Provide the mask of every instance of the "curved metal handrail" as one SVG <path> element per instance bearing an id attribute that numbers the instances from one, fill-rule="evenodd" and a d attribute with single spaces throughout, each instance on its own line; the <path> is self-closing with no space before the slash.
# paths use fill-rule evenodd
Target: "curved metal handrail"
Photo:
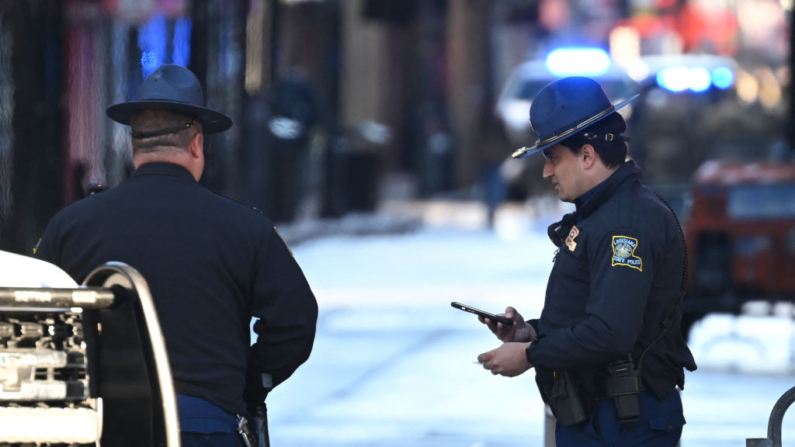
<path id="1" fill-rule="evenodd" d="M 782 447 L 782 425 L 784 416 L 791 404 L 795 402 L 795 386 L 783 394 L 778 400 L 774 406 L 769 418 L 768 429 L 768 438 L 750 438 L 746 439 L 746 447 Z"/>
<path id="2" fill-rule="evenodd" d="M 156 371 L 162 399 L 162 407 L 165 420 L 166 443 L 167 447 L 180 447 L 180 431 L 175 392 L 164 339 L 148 285 L 143 276 L 135 268 L 120 262 L 109 262 L 94 269 L 87 277 L 83 284 L 93 286 L 100 286 L 109 288 L 115 285 L 134 290 L 137 294 L 143 315 L 149 328 L 149 338 L 155 361 Z"/>
<path id="3" fill-rule="evenodd" d="M 107 308 L 113 304 L 114 298 L 112 291 L 106 289 L 95 287 L 64 288 L 0 287 L 0 307 L 10 307 L 10 310 L 37 308 L 46 309 L 50 308 L 59 309 L 66 309 L 76 307 L 91 309 Z"/>

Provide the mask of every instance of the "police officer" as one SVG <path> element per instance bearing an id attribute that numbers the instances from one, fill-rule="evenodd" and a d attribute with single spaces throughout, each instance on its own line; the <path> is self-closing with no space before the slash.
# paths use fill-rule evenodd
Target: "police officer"
<path id="1" fill-rule="evenodd" d="M 177 396 L 183 446 L 240 446 L 244 443 L 237 431 L 239 418 L 263 403 L 267 391 L 287 379 L 311 355 L 317 319 L 317 303 L 298 264 L 270 221 L 253 209 L 211 192 L 198 183 L 204 167 L 203 134 L 222 132 L 233 126 L 230 117 L 205 107 L 201 85 L 195 75 L 184 67 L 164 64 L 141 83 L 134 101 L 117 104 L 107 108 L 108 117 L 130 127 L 135 170 L 126 181 L 106 191 L 92 195 L 61 210 L 48 225 L 36 253 L 38 257 L 58 265 L 80 283 L 93 268 L 109 261 L 122 261 L 139 270 L 150 286 L 167 347 Z M 259 318 L 253 327 L 259 338 L 250 346 L 250 318 Z"/>
<path id="2" fill-rule="evenodd" d="M 684 367 L 693 372 L 696 364 L 680 333 L 681 300 L 686 282 L 686 263 L 684 241 L 677 219 L 666 203 L 640 182 L 640 171 L 633 161 L 627 161 L 626 124 L 617 111 L 635 97 L 613 106 L 598 83 L 587 77 L 568 77 L 551 83 L 539 92 L 531 106 L 530 121 L 540 140 L 532 147 L 519 149 L 513 156 L 518 158 L 542 151 L 545 157 L 543 176 L 551 181 L 561 201 L 575 203 L 576 210 L 548 228 L 549 237 L 557 249 L 546 292 L 544 308 L 539 319 L 526 321 L 512 306 L 503 314 L 515 322 L 510 327 L 481 318 L 504 344 L 494 350 L 478 355 L 483 367 L 495 374 L 514 377 L 535 366 L 538 389 L 557 417 L 556 438 L 557 446 L 676 446 L 685 422 L 679 392 L 684 386 Z"/>

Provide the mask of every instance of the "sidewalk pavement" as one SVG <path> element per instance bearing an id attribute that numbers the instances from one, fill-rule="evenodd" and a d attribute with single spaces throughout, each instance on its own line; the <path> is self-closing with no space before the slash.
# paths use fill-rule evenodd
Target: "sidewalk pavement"
<path id="1" fill-rule="evenodd" d="M 336 219 L 326 218 L 307 219 L 278 225 L 278 231 L 288 245 L 294 246 L 310 240 L 331 236 L 362 236 L 407 234 L 419 230 L 424 227 L 452 227 L 468 230 L 477 230 L 486 228 L 487 217 L 485 205 L 481 202 L 473 200 L 395 200 L 383 201 L 374 213 L 352 213 Z M 495 222 L 495 230 L 507 236 L 534 226 L 546 226 L 556 220 L 565 213 L 570 211 L 565 204 L 550 196 L 523 203 L 517 202 L 507 202 L 502 204 L 496 213 Z"/>
<path id="2" fill-rule="evenodd" d="M 307 241 L 323 237 L 343 235 L 354 236 L 388 235 L 393 234 L 404 234 L 418 230 L 422 225 L 422 221 L 416 217 L 385 214 L 380 212 L 374 213 L 352 213 L 337 219 L 312 219 L 278 225 L 278 232 L 289 246 L 295 246 Z"/>

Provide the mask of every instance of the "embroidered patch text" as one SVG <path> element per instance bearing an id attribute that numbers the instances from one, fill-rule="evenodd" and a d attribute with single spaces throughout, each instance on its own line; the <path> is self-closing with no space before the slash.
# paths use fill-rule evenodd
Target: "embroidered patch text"
<path id="1" fill-rule="evenodd" d="M 625 236 L 612 236 L 612 246 L 613 254 L 611 264 L 611 266 L 625 266 L 642 271 L 642 259 L 634 254 L 636 248 L 638 244 L 638 240 L 637 239 Z"/>

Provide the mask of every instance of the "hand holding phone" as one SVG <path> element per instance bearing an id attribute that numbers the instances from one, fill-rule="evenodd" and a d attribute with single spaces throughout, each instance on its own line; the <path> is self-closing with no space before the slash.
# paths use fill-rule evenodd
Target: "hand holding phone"
<path id="1" fill-rule="evenodd" d="M 451 306 L 457 309 L 472 313 L 482 317 L 487 318 L 494 322 L 498 322 L 504 324 L 502 325 L 510 326 L 514 324 L 514 321 L 507 318 L 489 313 L 457 302 L 451 302 Z"/>

